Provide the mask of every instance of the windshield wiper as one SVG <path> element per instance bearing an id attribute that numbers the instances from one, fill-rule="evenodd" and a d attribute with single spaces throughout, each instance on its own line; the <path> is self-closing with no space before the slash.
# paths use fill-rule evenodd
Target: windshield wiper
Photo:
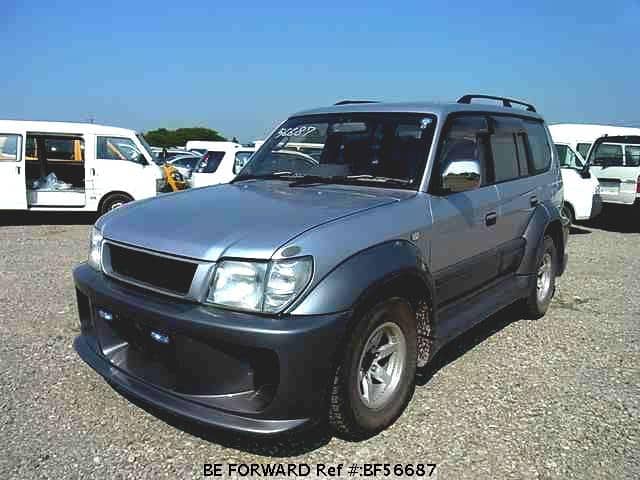
<path id="1" fill-rule="evenodd" d="M 329 176 L 329 177 L 313 175 L 303 175 L 289 184 L 290 187 L 303 186 L 307 185 L 320 184 L 324 184 L 339 183 L 343 182 L 348 178 L 345 176 Z"/>
<path id="2" fill-rule="evenodd" d="M 318 184 L 355 184 L 359 183 L 386 184 L 391 184 L 405 186 L 412 184 L 412 180 L 379 176 L 365 174 L 363 175 L 333 176 L 326 177 L 311 175 L 305 175 L 294 181 L 289 184 L 290 187 Z"/>
<path id="3" fill-rule="evenodd" d="M 373 182 L 380 183 L 402 185 L 410 185 L 413 181 L 412 179 L 408 179 L 388 177 L 365 174 L 361 175 L 351 175 L 346 177 L 347 180 L 360 180 Z"/>
<path id="4" fill-rule="evenodd" d="M 296 178 L 300 176 L 294 172 L 290 171 L 280 171 L 266 174 L 248 174 L 236 177 L 230 183 L 253 179 L 271 179 L 292 178 L 290 177 Z"/>

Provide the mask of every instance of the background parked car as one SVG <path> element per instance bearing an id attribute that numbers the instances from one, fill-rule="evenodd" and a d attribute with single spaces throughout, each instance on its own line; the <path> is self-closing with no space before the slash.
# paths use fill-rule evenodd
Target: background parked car
<path id="1" fill-rule="evenodd" d="M 248 161 L 255 150 L 253 147 L 243 147 L 232 142 L 217 142 L 218 144 L 214 150 L 207 151 L 191 174 L 190 180 L 190 186 L 195 188 L 204 186 L 231 182 Z"/>
<path id="2" fill-rule="evenodd" d="M 202 159 L 202 156 L 194 153 L 184 154 L 175 156 L 166 162 L 168 164 L 175 168 L 175 169 L 182 174 L 185 179 L 190 177 L 194 169 Z"/>

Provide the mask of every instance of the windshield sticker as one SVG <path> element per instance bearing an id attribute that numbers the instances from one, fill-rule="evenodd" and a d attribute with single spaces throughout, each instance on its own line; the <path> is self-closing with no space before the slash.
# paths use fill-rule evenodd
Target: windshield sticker
<path id="1" fill-rule="evenodd" d="M 277 136 L 282 137 L 303 137 L 311 134 L 317 131 L 317 127 L 313 126 L 297 126 L 299 127 L 287 128 L 283 128 L 278 131 Z"/>

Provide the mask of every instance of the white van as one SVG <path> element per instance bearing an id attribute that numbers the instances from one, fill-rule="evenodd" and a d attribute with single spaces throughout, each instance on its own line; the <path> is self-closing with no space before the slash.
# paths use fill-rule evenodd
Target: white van
<path id="1" fill-rule="evenodd" d="M 640 133 L 633 135 L 608 135 L 598 138 L 590 150 L 588 159 L 589 171 L 600 179 L 603 202 L 625 205 L 640 205 Z"/>
<path id="2" fill-rule="evenodd" d="M 588 157 L 589 150 L 596 139 L 605 135 L 640 135 L 640 128 L 624 127 L 606 125 L 565 123 L 567 124 L 555 124 L 548 127 L 555 142 L 561 142 L 569 145 L 585 159 Z"/>
<path id="3" fill-rule="evenodd" d="M 626 141 L 622 137 L 640 137 L 640 128 L 581 124 L 556 124 L 549 127 L 554 141 L 568 144 L 580 153 L 584 159 L 589 159 L 589 170 L 599 181 L 603 203 L 633 204 L 640 193 L 640 168 L 636 167 L 638 146 L 631 142 Z M 591 152 L 593 144 L 600 138 L 605 137 L 617 137 L 622 140 L 617 142 L 608 140 L 599 142 L 600 146 L 598 152 Z"/>
<path id="4" fill-rule="evenodd" d="M 80 211 L 105 213 L 127 202 L 154 196 L 164 187 L 165 182 L 161 168 L 152 161 L 152 153 L 143 136 L 132 130 L 92 124 L 57 122 L 0 120 L 0 177 L 3 183 L 0 193 L 0 210 Z"/>
<path id="5" fill-rule="evenodd" d="M 235 177 L 249 160 L 256 148 L 251 147 L 243 147 L 237 144 L 230 142 L 217 142 L 217 145 L 207 151 L 197 165 L 189 178 L 189 183 L 190 187 L 194 188 L 218 184 L 227 183 L 234 179 Z"/>
<path id="6" fill-rule="evenodd" d="M 602 212 L 602 201 L 599 182 L 595 175 L 591 174 L 586 166 L 586 160 L 568 144 L 558 141 L 554 141 L 558 155 L 563 183 L 563 192 L 564 196 L 563 209 L 564 216 L 569 219 L 572 224 L 576 221 L 593 219 Z"/>

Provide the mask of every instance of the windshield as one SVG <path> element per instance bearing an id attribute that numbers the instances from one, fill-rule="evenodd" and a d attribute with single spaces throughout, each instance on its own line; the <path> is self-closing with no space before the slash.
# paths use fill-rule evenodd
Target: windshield
<path id="1" fill-rule="evenodd" d="M 152 150 L 150 146 L 143 135 L 137 132 L 136 136 L 144 149 L 149 156 L 149 158 L 155 162 L 157 161 L 156 155 L 152 152 Z"/>
<path id="2" fill-rule="evenodd" d="M 418 189 L 420 184 L 435 126 L 435 116 L 422 114 L 374 113 L 350 113 L 317 115 L 291 118 L 282 125 L 251 158 L 249 162 L 242 170 L 236 181 L 248 178 L 281 176 L 285 178 L 309 176 L 320 182 L 324 179 L 338 182 L 342 180 L 357 181 L 383 187 Z"/>

